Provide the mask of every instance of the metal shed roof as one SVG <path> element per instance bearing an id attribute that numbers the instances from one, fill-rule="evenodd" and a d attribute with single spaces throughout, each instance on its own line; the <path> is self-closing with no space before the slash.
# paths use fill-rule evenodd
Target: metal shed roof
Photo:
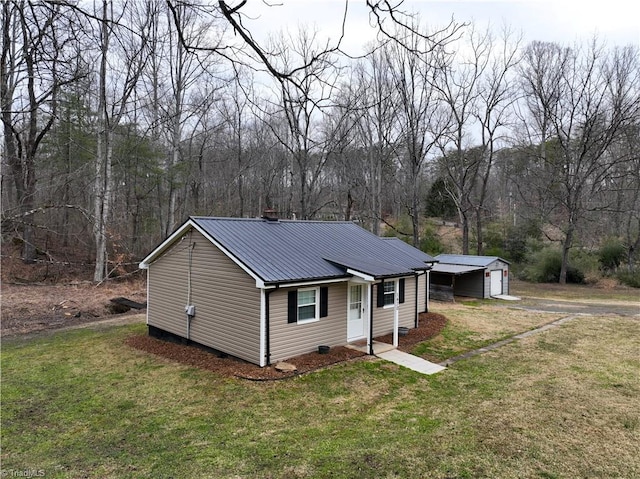
<path id="1" fill-rule="evenodd" d="M 410 253 L 399 248 L 351 222 L 275 220 L 204 217 L 191 217 L 181 228 L 142 261 L 141 267 L 145 267 L 159 257 L 173 241 L 177 240 L 177 233 L 191 226 L 195 227 L 225 250 L 237 262 L 266 284 L 294 282 L 345 277 L 349 276 L 347 268 L 377 278 L 406 275 L 429 267 L 426 261 L 435 261 L 432 257 L 419 251 Z"/>
<path id="2" fill-rule="evenodd" d="M 482 267 L 486 267 L 498 260 L 508 264 L 509 262 L 501 258 L 493 256 L 456 255 L 449 254 L 440 254 L 434 258 L 440 263 L 458 265 Z"/>
<path id="3" fill-rule="evenodd" d="M 475 271 L 479 271 L 484 269 L 484 267 L 468 266 L 462 265 L 446 264 L 440 263 L 436 263 L 431 271 L 434 273 L 444 273 L 457 275 L 459 274 L 463 274 Z"/>

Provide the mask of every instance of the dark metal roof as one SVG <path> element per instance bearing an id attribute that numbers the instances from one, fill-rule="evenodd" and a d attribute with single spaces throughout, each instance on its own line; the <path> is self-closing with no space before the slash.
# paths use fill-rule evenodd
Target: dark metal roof
<path id="1" fill-rule="evenodd" d="M 411 274 L 417 270 L 427 269 L 426 258 L 434 259 L 416 249 L 412 254 L 350 222 L 322 221 L 306 221 L 222 218 L 202 217 L 191 217 L 191 221 L 266 283 L 277 283 L 346 277 L 348 268 L 378 278 Z"/>
<path id="2" fill-rule="evenodd" d="M 391 263 L 371 257 L 359 255 L 357 256 L 340 256 L 334 255 L 323 258 L 326 260 L 344 269 L 350 269 L 374 277 L 386 277 L 413 274 L 417 268 L 403 267 L 400 265 Z"/>
<path id="3" fill-rule="evenodd" d="M 508 264 L 509 262 L 501 258 L 493 256 L 456 255 L 452 254 L 440 254 L 435 258 L 439 263 L 481 267 L 485 267 L 498 260 Z"/>

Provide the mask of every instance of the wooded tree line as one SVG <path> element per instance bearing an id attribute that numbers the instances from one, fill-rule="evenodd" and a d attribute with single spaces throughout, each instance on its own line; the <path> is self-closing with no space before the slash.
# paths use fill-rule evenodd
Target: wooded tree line
<path id="1" fill-rule="evenodd" d="M 379 28 L 378 41 L 368 46 L 368 53 L 356 59 L 341 53 L 340 46 L 324 43 L 306 26 L 259 44 L 242 24 L 242 1 L 234 6 L 222 1 L 212 6 L 187 2 L 135 2 L 104 0 L 95 3 L 15 0 L 2 3 L 2 40 L 0 86 L 3 129 L 2 182 L 2 239 L 19 238 L 25 262 L 47 253 L 50 243 L 69 247 L 96 264 L 94 279 L 101 282 L 118 263 L 139 259 L 190 215 L 256 217 L 269 208 L 288 218 L 355 220 L 378 235 L 387 227 L 420 245 L 426 215 L 458 222 L 462 231 L 462 252 L 483 254 L 488 225 L 496 223 L 536 234 L 555 232 L 563 252 L 562 282 L 566 277 L 568 254 L 576 246 L 593 247 L 613 235 L 625 243 L 631 263 L 640 243 L 640 59 L 638 45 L 610 48 L 595 38 L 569 46 L 544 42 L 525 43 L 506 27 L 499 32 L 456 23 L 430 29 L 419 16 L 403 15 L 384 2 L 366 2 Z"/>

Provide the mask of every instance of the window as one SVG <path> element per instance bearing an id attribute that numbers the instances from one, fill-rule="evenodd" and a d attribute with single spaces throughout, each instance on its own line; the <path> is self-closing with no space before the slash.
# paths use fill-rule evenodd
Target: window
<path id="1" fill-rule="evenodd" d="M 297 316 L 298 322 L 308 321 L 317 319 L 317 290 L 315 287 L 314 289 L 300 290 L 298 292 L 297 309 L 298 313 Z"/>
<path id="2" fill-rule="evenodd" d="M 386 308 L 391 307 L 395 304 L 396 296 L 397 294 L 397 300 L 399 304 L 405 303 L 405 278 L 401 278 L 397 280 L 392 279 L 381 282 L 383 283 L 378 283 L 377 288 L 377 307 L 384 307 Z"/>
<path id="3" fill-rule="evenodd" d="M 288 323 L 303 323 L 316 321 L 324 317 L 328 316 L 328 287 L 315 287 L 296 290 L 292 290 L 288 292 Z"/>
<path id="4" fill-rule="evenodd" d="M 395 300 L 395 281 L 385 281 L 383 284 L 383 298 L 384 298 L 383 302 L 384 306 L 393 305 Z"/>

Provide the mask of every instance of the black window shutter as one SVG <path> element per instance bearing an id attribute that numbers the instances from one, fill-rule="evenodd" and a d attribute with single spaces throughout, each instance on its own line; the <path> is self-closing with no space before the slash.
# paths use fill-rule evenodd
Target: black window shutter
<path id="1" fill-rule="evenodd" d="M 384 282 L 381 282 L 377 284 L 377 307 L 383 307 L 384 305 Z"/>
<path id="2" fill-rule="evenodd" d="M 298 303 L 297 294 L 297 290 L 293 290 L 288 292 L 288 323 L 296 323 L 297 321 L 298 306 L 297 301 Z"/>
<path id="3" fill-rule="evenodd" d="M 401 278 L 399 281 L 399 303 L 404 303 L 405 301 L 405 278 Z"/>
<path id="4" fill-rule="evenodd" d="M 320 317 L 324 317 L 328 316 L 328 287 L 321 287 L 320 290 Z"/>

